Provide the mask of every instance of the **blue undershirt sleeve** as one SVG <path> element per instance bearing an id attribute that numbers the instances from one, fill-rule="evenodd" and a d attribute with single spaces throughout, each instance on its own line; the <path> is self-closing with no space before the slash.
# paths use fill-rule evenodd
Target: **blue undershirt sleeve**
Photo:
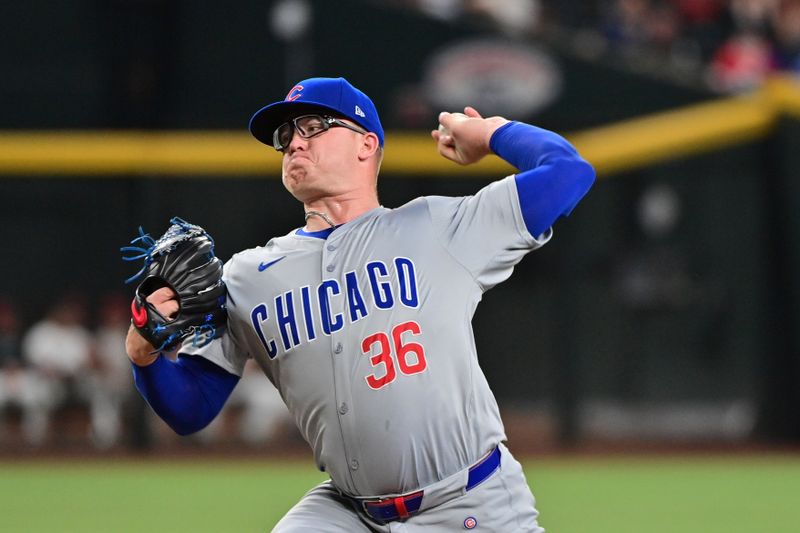
<path id="1" fill-rule="evenodd" d="M 595 179 L 594 169 L 582 158 L 568 141 L 554 132 L 519 122 L 510 122 L 495 130 L 490 141 L 490 147 L 494 153 L 518 169 L 515 179 L 524 221 L 530 234 L 538 238 L 560 217 L 568 215 L 591 187 Z"/>
<path id="2" fill-rule="evenodd" d="M 136 388 L 156 413 L 178 434 L 186 435 L 199 431 L 209 424 L 218 414 L 240 378 L 204 358 L 196 356 L 179 356 L 176 362 L 172 362 L 162 354 L 150 365 L 143 367 L 132 365 Z"/>

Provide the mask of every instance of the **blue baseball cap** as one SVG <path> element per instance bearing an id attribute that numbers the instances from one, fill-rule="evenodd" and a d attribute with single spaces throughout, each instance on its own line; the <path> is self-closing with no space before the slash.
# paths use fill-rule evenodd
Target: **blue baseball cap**
<path id="1" fill-rule="evenodd" d="M 284 100 L 267 105 L 254 114 L 249 123 L 249 130 L 256 139 L 265 144 L 272 146 L 274 131 L 282 124 L 295 117 L 310 113 L 330 113 L 351 120 L 368 131 L 377 134 L 380 146 L 384 146 L 384 132 L 375 106 L 369 97 L 343 78 L 322 78 L 318 77 L 300 81 L 289 91 Z"/>

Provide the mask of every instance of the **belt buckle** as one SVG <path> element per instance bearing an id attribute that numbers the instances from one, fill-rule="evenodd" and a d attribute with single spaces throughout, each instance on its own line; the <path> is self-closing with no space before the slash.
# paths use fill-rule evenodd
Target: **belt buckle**
<path id="1" fill-rule="evenodd" d="M 384 498 L 382 499 L 378 499 L 362 500 L 361 503 L 362 508 L 366 515 L 381 523 L 386 523 L 390 521 L 395 520 L 398 516 L 392 517 L 383 516 L 383 512 L 388 505 L 392 512 L 397 515 L 393 502 L 393 498 Z"/>
<path id="2" fill-rule="evenodd" d="M 380 506 L 391 502 L 393 498 L 385 498 L 381 499 L 377 499 L 361 500 L 362 510 L 369 515 L 369 506 L 371 505 L 376 506 L 374 505 Z"/>
<path id="3" fill-rule="evenodd" d="M 370 517 L 383 523 L 387 523 L 399 519 L 406 519 L 418 512 L 424 492 L 422 490 L 394 497 L 389 497 L 380 499 L 362 500 L 361 505 L 364 512 Z M 419 501 L 415 508 L 409 509 L 406 508 L 406 503 L 419 497 Z M 382 511 L 388 508 L 391 512 L 393 516 L 376 516 Z M 374 513 L 369 510 L 374 509 Z"/>

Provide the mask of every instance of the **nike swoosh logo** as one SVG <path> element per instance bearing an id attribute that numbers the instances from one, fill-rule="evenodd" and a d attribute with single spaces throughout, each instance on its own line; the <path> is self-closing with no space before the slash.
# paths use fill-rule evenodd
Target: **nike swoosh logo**
<path id="1" fill-rule="evenodd" d="M 283 256 L 267 263 L 261 262 L 258 267 L 258 272 L 262 272 L 271 266 L 280 261 L 284 259 L 287 256 Z"/>

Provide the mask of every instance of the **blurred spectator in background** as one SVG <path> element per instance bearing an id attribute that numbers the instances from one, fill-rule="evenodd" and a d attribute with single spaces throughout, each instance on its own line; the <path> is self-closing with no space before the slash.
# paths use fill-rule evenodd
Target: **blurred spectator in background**
<path id="1" fill-rule="evenodd" d="M 124 350 L 125 339 L 130 322 L 129 304 L 127 298 L 120 294 L 108 294 L 102 299 L 95 338 L 95 349 L 90 373 L 91 417 L 92 440 L 96 447 L 104 449 L 114 446 L 118 441 L 123 425 L 124 407 L 131 398 L 134 392 L 130 364 Z"/>
<path id="2" fill-rule="evenodd" d="M 647 27 L 650 5 L 649 0 L 615 0 L 604 12 L 602 24 L 602 30 L 604 35 L 613 49 L 622 50 L 634 50 L 646 44 L 648 40 Z"/>
<path id="3" fill-rule="evenodd" d="M 37 379 L 43 387 L 43 397 L 29 413 L 25 425 L 25 433 L 29 444 L 36 445 L 43 444 L 48 435 L 51 417 L 55 409 L 87 398 L 89 369 L 92 355 L 92 336 L 85 325 L 86 317 L 86 306 L 82 299 L 72 296 L 67 296 L 53 305 L 44 319 L 34 325 L 27 333 L 23 339 L 22 349 L 25 360 L 36 374 Z"/>
<path id="4" fill-rule="evenodd" d="M 287 408 L 275 386 L 265 378 L 264 374 L 253 360 L 249 360 L 246 364 L 241 378 L 225 405 L 222 415 L 218 417 L 208 426 L 197 435 L 204 445 L 216 444 L 224 441 L 228 443 L 234 442 L 236 437 L 249 446 L 260 446 L 276 442 L 290 432 L 299 436 Z M 225 434 L 226 430 L 232 430 L 233 434 Z"/>
<path id="5" fill-rule="evenodd" d="M 551 0 L 542 2 L 545 15 L 538 16 L 539 9 L 528 9 L 529 17 L 517 17 L 517 21 L 546 21 L 545 27 L 578 28 L 601 35 L 609 59 L 622 60 L 638 71 L 646 67 L 654 68 L 661 77 L 670 71 L 684 82 L 687 70 L 693 71 L 697 82 L 717 92 L 739 92 L 757 87 L 774 71 L 800 72 L 800 0 L 596 0 L 578 11 Z M 570 32 L 558 32 L 559 38 L 570 40 Z M 653 65 L 654 56 L 660 60 L 660 66 Z M 575 40 L 578 34 L 571 32 Z"/>
<path id="6" fill-rule="evenodd" d="M 246 366 L 241 379 L 228 401 L 241 408 L 241 414 L 238 421 L 238 432 L 245 443 L 252 446 L 267 443 L 279 436 L 281 429 L 292 422 L 289 412 L 278 391 L 265 377 L 263 373 L 251 359 Z"/>
<path id="7" fill-rule="evenodd" d="M 540 21 L 542 8 L 540 0 L 506 0 L 499 2 L 492 0 L 466 0 L 465 5 L 466 10 L 474 16 L 482 17 L 492 22 L 502 33 L 514 37 L 521 37 L 535 32 Z"/>
<path id="8" fill-rule="evenodd" d="M 41 382 L 37 379 L 35 374 L 28 370 L 23 359 L 20 344 L 20 331 L 18 318 L 13 307 L 10 302 L 0 299 L 0 425 L 4 426 L 6 412 L 11 408 L 17 409 L 22 413 L 23 433 L 28 442 L 36 441 L 38 436 L 36 414 L 39 410 L 39 405 L 45 401 L 45 391 Z M 8 435 L 5 427 L 0 427 L 0 437 Z"/>
<path id="9" fill-rule="evenodd" d="M 731 29 L 731 33 L 736 34 L 744 33 L 758 35 L 767 39 L 771 38 L 773 31 L 773 24 L 780 7 L 781 2 L 786 0 L 729 0 L 727 13 L 730 20 Z"/>
<path id="10" fill-rule="evenodd" d="M 699 64 L 711 57 L 726 33 L 723 21 L 726 5 L 726 0 L 674 0 L 673 4 L 677 7 L 681 35 L 684 39 L 683 46 L 687 53 L 695 56 Z"/>
<path id="11" fill-rule="evenodd" d="M 449 23 L 494 30 L 498 33 L 515 39 L 530 38 L 547 41 L 561 50 L 570 51 L 584 58 L 611 61 L 639 72 L 648 72 L 661 79 L 670 78 L 681 84 L 689 84 L 722 93 L 737 93 L 758 88 L 769 75 L 777 71 L 800 73 L 800 0 L 596 0 L 584 2 L 562 2 L 558 0 L 509 0 L 501 2 L 477 0 L 371 0 L 382 5 L 401 6 Z"/>
<path id="12" fill-rule="evenodd" d="M 0 369 L 10 370 L 22 367 L 22 360 L 19 342 L 19 325 L 16 314 L 10 302 L 0 299 Z"/>
<path id="13" fill-rule="evenodd" d="M 773 56 L 774 33 L 773 26 L 781 0 L 730 0 L 725 14 L 726 36 L 718 45 L 711 59 L 708 69 L 708 82 L 711 88 L 719 92 L 732 93 L 748 91 L 757 88 L 774 69 Z"/>
<path id="14" fill-rule="evenodd" d="M 782 3 L 775 17 L 775 66 L 779 69 L 789 71 L 800 75 L 800 0 L 789 0 Z"/>
<path id="15" fill-rule="evenodd" d="M 681 42 L 680 37 L 681 30 L 679 16 L 677 9 L 674 3 L 670 2 L 657 2 L 652 6 L 646 24 L 648 40 L 649 44 L 659 53 L 666 57 L 672 55 L 676 46 Z"/>
<path id="16" fill-rule="evenodd" d="M 537 27 L 540 20 L 542 9 L 542 0 L 504 0 L 500 2 L 493 0 L 402 0 L 398 1 L 378 0 L 371 1 L 384 5 L 394 3 L 415 9 L 431 17 L 450 22 L 459 22 L 467 18 L 474 22 L 485 24 L 489 23 L 504 34 L 513 37 L 520 37 L 532 33 Z"/>
<path id="17" fill-rule="evenodd" d="M 10 303 L 4 300 L 0 300 L 0 416 L 7 405 L 19 405 L 21 392 L 19 380 L 23 372 L 23 364 L 19 342 L 19 324 L 13 308 Z"/>
<path id="18" fill-rule="evenodd" d="M 760 86 L 772 69 L 772 51 L 770 43 L 767 39 L 756 33 L 745 32 L 731 37 L 717 50 L 710 64 L 708 74 L 708 81 L 711 88 L 719 92 L 732 93 L 750 91 Z"/>

